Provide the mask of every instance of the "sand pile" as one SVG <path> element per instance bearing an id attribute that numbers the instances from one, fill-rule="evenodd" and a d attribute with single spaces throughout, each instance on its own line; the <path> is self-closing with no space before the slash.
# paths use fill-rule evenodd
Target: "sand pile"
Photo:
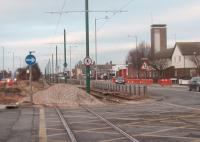
<path id="1" fill-rule="evenodd" d="M 34 94 L 33 99 L 34 103 L 37 104 L 52 106 L 54 105 L 61 106 L 68 106 L 75 107 L 80 105 L 78 104 L 87 105 L 100 105 L 103 103 L 101 102 L 92 96 L 91 95 L 87 95 L 86 92 L 76 87 L 77 86 L 62 84 L 58 84 L 53 86 L 52 86 L 45 90 L 37 92 L 38 93 Z"/>

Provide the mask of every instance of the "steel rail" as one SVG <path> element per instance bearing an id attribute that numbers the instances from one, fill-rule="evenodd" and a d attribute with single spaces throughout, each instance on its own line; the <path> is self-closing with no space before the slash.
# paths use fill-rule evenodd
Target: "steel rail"
<path id="1" fill-rule="evenodd" d="M 68 134 L 70 138 L 71 142 L 77 142 L 77 141 L 72 131 L 67 123 L 64 118 L 59 109 L 57 107 L 55 108 L 60 118 L 62 123 L 63 123 L 64 127 Z"/>
<path id="2" fill-rule="evenodd" d="M 112 123 L 101 116 L 88 108 L 86 106 L 80 105 L 80 106 L 86 110 L 94 115 L 103 121 L 114 129 L 120 133 L 133 142 L 140 142 L 138 140 L 134 138 L 130 135 L 125 132 L 121 129 L 115 125 L 113 124 Z"/>

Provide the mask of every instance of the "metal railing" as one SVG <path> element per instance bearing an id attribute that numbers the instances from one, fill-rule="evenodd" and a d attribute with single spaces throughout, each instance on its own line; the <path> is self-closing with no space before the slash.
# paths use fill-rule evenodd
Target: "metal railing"
<path id="1" fill-rule="evenodd" d="M 92 88 L 98 89 L 111 92 L 118 92 L 122 94 L 127 94 L 131 96 L 132 95 L 145 95 L 143 96 L 147 95 L 147 86 L 145 85 L 141 85 L 137 84 L 139 85 L 131 84 L 117 84 L 110 82 L 105 82 L 93 81 L 92 84 Z"/>

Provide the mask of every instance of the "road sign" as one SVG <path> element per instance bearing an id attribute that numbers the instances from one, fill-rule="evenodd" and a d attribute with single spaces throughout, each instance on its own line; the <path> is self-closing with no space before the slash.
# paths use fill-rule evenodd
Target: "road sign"
<path id="1" fill-rule="evenodd" d="M 141 70 L 147 70 L 148 67 L 147 62 L 144 62 L 141 67 Z"/>
<path id="2" fill-rule="evenodd" d="M 84 60 L 84 64 L 87 66 L 90 66 L 92 63 L 92 59 L 90 57 L 86 57 Z"/>
<path id="3" fill-rule="evenodd" d="M 34 56 L 30 54 L 26 56 L 25 60 L 28 65 L 32 65 L 35 64 L 36 60 L 35 56 Z"/>

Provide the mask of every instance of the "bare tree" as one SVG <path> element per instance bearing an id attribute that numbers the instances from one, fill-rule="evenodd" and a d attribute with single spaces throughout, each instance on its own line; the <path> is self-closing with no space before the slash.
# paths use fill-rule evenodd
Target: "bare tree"
<path id="1" fill-rule="evenodd" d="M 200 55 L 197 55 L 195 51 L 194 53 L 194 56 L 191 56 L 190 59 L 194 64 L 196 66 L 197 74 L 198 75 L 200 75 Z"/>
<path id="2" fill-rule="evenodd" d="M 166 58 L 162 58 L 164 59 L 157 59 L 150 61 L 151 66 L 159 72 L 159 78 L 163 78 L 164 76 L 164 72 L 168 67 L 168 59 Z"/>
<path id="3" fill-rule="evenodd" d="M 140 66 L 141 67 L 143 62 L 142 59 L 145 58 L 150 58 L 150 46 L 145 43 L 146 42 L 142 42 L 140 43 L 139 43 L 138 47 L 135 49 L 130 50 L 127 56 L 126 62 L 128 63 L 126 64 L 131 64 L 131 67 L 133 67 L 133 69 L 137 71 L 137 75 L 139 79 Z"/>

